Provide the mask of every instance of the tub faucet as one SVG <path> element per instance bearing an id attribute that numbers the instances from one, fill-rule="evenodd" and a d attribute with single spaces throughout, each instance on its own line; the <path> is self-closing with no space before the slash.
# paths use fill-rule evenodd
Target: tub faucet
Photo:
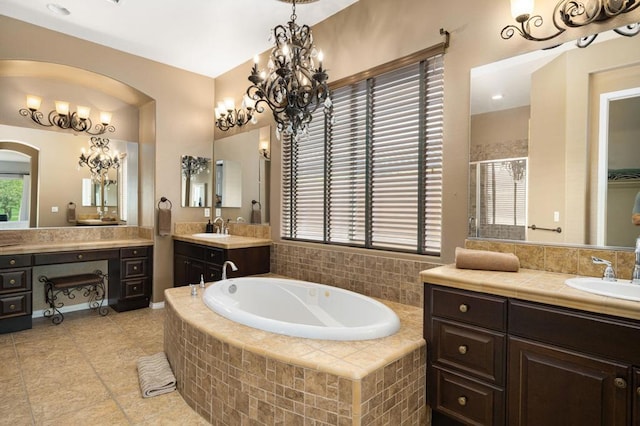
<path id="1" fill-rule="evenodd" d="M 231 266 L 232 271 L 237 271 L 238 269 L 234 262 L 230 261 L 225 261 L 222 268 L 222 280 L 226 280 L 227 278 L 227 266 Z"/>
<path id="2" fill-rule="evenodd" d="M 636 241 L 635 254 L 635 263 L 632 274 L 631 282 L 634 284 L 639 284 L 640 286 L 640 237 L 639 235 Z"/>
<path id="3" fill-rule="evenodd" d="M 603 259 L 592 256 L 591 258 L 593 263 L 596 264 L 602 264 L 606 265 L 606 267 L 603 274 L 603 280 L 606 281 L 616 281 L 616 275 L 614 270 L 612 266 L 611 267 L 611 262 Z"/>

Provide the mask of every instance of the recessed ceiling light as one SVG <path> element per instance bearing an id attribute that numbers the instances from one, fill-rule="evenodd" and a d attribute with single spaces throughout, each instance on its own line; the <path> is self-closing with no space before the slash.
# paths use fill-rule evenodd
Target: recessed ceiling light
<path id="1" fill-rule="evenodd" d="M 106 1 L 111 3 L 118 4 L 122 1 L 120 0 L 106 0 Z"/>
<path id="2" fill-rule="evenodd" d="M 49 3 L 48 5 L 47 3 L 47 8 L 52 12 L 58 15 L 65 16 L 70 15 L 70 11 L 66 8 L 58 4 L 53 3 Z"/>
<path id="3" fill-rule="evenodd" d="M 499 100 L 503 99 L 503 95 L 501 94 L 497 94 L 492 96 L 492 100 Z"/>

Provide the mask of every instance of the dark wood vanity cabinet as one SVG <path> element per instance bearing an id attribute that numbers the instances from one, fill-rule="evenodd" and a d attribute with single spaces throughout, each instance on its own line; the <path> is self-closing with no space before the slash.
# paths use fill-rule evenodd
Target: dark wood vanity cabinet
<path id="1" fill-rule="evenodd" d="M 0 333 L 7 333 L 32 328 L 32 262 L 31 255 L 4 255 L 0 257 Z"/>
<path id="2" fill-rule="evenodd" d="M 120 248 L 120 282 L 113 285 L 109 279 L 109 305 L 115 310 L 119 312 L 148 307 L 150 302 L 152 282 L 152 254 L 153 248 L 149 246 L 143 247 Z"/>
<path id="3" fill-rule="evenodd" d="M 425 285 L 425 335 L 428 351 L 428 400 L 433 410 L 433 424 L 520 425 L 599 425 L 603 426 L 640 425 L 640 321 L 625 319 L 536 303 L 431 285 Z"/>
<path id="4" fill-rule="evenodd" d="M 225 249 L 175 240 L 174 245 L 174 287 L 200 283 L 201 274 L 206 282 L 219 281 L 222 276 L 222 267 L 225 261 L 232 261 L 239 269 L 235 272 L 228 268 L 227 277 L 238 277 L 266 273 L 270 272 L 270 246 L 265 246 L 231 249 Z"/>

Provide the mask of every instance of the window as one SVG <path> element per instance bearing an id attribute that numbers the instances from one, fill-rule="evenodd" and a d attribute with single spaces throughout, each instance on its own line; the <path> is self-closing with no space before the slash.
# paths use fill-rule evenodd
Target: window
<path id="1" fill-rule="evenodd" d="M 327 118 L 320 109 L 315 113 L 306 135 L 283 141 L 283 201 L 282 238 L 438 255 L 441 241 L 443 76 L 443 56 L 441 52 L 413 60 L 411 64 L 377 73 L 370 73 L 366 79 L 350 79 L 349 83 L 332 89 L 333 111 Z"/>

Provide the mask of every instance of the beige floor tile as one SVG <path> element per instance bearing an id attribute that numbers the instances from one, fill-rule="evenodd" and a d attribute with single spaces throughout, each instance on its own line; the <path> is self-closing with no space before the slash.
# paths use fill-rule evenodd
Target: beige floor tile
<path id="1" fill-rule="evenodd" d="M 139 390 L 115 398 L 123 409 L 128 418 L 135 424 L 142 424 L 150 421 L 168 413 L 176 413 L 176 410 L 184 411 L 191 410 L 177 391 L 150 398 L 143 398 Z"/>
<path id="2" fill-rule="evenodd" d="M 130 425 L 129 421 L 122 411 L 112 399 L 110 399 L 89 407 L 88 407 L 57 417 L 45 419 L 41 422 L 43 426 L 56 425 L 90 425 L 94 426 L 105 425 L 113 426 L 124 425 Z"/>

